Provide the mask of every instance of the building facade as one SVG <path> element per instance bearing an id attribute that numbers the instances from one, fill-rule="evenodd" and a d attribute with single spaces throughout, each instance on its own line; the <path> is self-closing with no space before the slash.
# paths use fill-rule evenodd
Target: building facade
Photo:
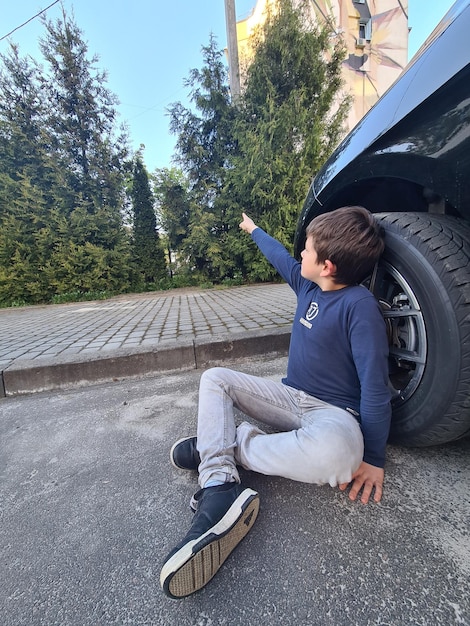
<path id="1" fill-rule="evenodd" d="M 331 26 L 332 36 L 342 36 L 347 50 L 347 55 L 343 65 L 344 90 L 352 95 L 353 101 L 347 122 L 347 128 L 351 129 L 375 103 L 399 76 L 407 64 L 408 50 L 408 0 L 310 0 L 313 18 L 320 23 L 326 23 Z M 241 74 L 249 61 L 250 51 L 249 40 L 255 29 L 264 22 L 267 9 L 275 10 L 276 0 L 258 0 L 250 15 L 237 22 L 237 35 L 239 50 Z"/>

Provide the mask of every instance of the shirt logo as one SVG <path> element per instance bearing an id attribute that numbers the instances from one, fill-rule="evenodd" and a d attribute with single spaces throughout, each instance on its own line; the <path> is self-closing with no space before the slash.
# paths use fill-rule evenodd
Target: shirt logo
<path id="1" fill-rule="evenodd" d="M 309 321 L 313 320 L 317 315 L 319 310 L 318 304 L 315 302 L 311 302 L 311 303 L 308 310 L 306 314 L 306 319 Z"/>

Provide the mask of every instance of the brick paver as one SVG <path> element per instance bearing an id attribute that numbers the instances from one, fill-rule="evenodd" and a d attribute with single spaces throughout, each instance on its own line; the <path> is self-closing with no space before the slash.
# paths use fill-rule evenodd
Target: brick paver
<path id="1" fill-rule="evenodd" d="M 142 295 L 120 296 L 109 300 L 70 304 L 27 307 L 0 310 L 0 371 L 19 361 L 68 356 L 109 354 L 113 350 L 124 348 L 150 348 L 162 342 L 177 342 L 184 339 L 219 337 L 241 332 L 276 328 L 290 325 L 295 307 L 295 295 L 286 284 L 263 284 L 222 289 L 161 292 Z"/>

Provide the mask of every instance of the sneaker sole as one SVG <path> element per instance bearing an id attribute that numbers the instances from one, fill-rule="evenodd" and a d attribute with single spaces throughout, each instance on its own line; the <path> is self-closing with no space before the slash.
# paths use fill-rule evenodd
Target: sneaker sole
<path id="1" fill-rule="evenodd" d="M 221 520 L 199 538 L 186 544 L 165 563 L 161 571 L 160 582 L 163 590 L 169 597 L 177 599 L 190 595 L 203 587 L 211 580 L 234 549 L 250 531 L 257 517 L 259 510 L 259 498 L 257 492 L 246 488 L 235 501 Z"/>
<path id="2" fill-rule="evenodd" d="M 181 465 L 177 465 L 175 461 L 174 462 L 173 453 L 175 448 L 181 443 L 189 439 L 191 439 L 194 437 L 184 437 L 175 442 L 172 446 L 170 450 L 170 461 L 173 466 L 177 469 L 188 471 L 197 471 L 197 466 L 196 468 L 192 468 L 182 467 Z"/>

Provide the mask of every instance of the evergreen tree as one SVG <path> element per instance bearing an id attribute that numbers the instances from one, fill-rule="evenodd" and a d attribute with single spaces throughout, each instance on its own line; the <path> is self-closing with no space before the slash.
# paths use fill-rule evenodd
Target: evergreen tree
<path id="1" fill-rule="evenodd" d="M 224 206 L 216 201 L 224 186 L 231 156 L 236 148 L 233 135 L 233 123 L 236 112 L 230 101 L 226 66 L 222 63 L 223 51 L 217 49 L 216 37 L 211 36 L 209 45 L 203 48 L 203 66 L 201 70 L 193 69 L 187 82 L 190 89 L 190 99 L 194 106 L 196 112 L 177 103 L 170 108 L 171 130 L 178 135 L 177 146 L 177 160 L 188 177 L 190 186 L 189 190 L 192 202 L 188 233 L 181 245 L 182 250 L 189 260 L 196 274 L 209 280 L 220 281 L 231 267 L 232 261 L 226 259 L 223 253 L 224 244 L 228 229 L 228 217 Z"/>
<path id="2" fill-rule="evenodd" d="M 0 72 L 0 304 L 40 302 L 52 296 L 47 277 L 43 271 L 55 239 L 54 228 L 49 219 L 48 208 L 53 202 L 56 188 L 53 163 L 48 152 L 49 143 L 45 121 L 45 104 L 39 81 L 39 69 L 30 58 L 21 58 L 17 46 L 11 45 L 7 54 L 0 56 L 1 67 Z"/>
<path id="3" fill-rule="evenodd" d="M 129 238 L 123 226 L 122 209 L 124 200 L 127 150 L 125 136 L 116 134 L 114 96 L 106 89 L 104 73 L 96 68 L 96 57 L 89 59 L 80 29 L 65 14 L 55 24 L 45 21 L 46 35 L 40 46 L 47 64 L 43 67 L 20 55 L 16 46 L 11 46 L 9 55 L 0 56 L 0 302 L 18 301 L 33 302 L 48 301 L 54 295 L 74 291 L 126 291 L 129 287 Z"/>
<path id="4" fill-rule="evenodd" d="M 131 196 L 133 211 L 133 250 L 138 272 L 145 286 L 154 283 L 166 275 L 164 253 L 160 243 L 154 206 L 154 200 L 150 186 L 148 174 L 139 153 L 134 162 Z"/>
<path id="5" fill-rule="evenodd" d="M 40 189 L 34 186 L 29 178 L 19 173 L 14 179 L 2 171 L 0 175 L 0 305 L 32 303 L 41 302 L 45 291 L 50 294 L 46 276 L 37 270 L 44 267 L 50 252 L 51 236 L 43 217 L 46 212 L 46 203 Z"/>
<path id="6" fill-rule="evenodd" d="M 233 165 L 222 202 L 238 202 L 266 230 L 291 250 L 298 216 L 313 176 L 336 146 L 343 131 L 343 124 L 349 105 L 349 99 L 341 96 L 341 65 L 345 52 L 342 40 L 332 40 L 328 26 L 321 27 L 312 23 L 309 2 L 303 1 L 294 3 L 290 0 L 279 0 L 277 11 L 270 14 L 263 27 L 254 38 L 254 58 L 248 69 L 237 122 L 236 135 L 239 150 L 232 160 Z M 267 280 L 277 276 L 269 264 L 256 253 L 251 245 L 233 238 L 230 247 L 238 253 L 238 258 L 245 274 L 253 280 Z"/>
<path id="7" fill-rule="evenodd" d="M 44 95 L 40 87 L 40 70 L 31 58 L 21 58 L 17 45 L 11 44 L 7 54 L 0 56 L 1 67 L 0 72 L 0 162 L 1 171 L 9 175 L 14 180 L 22 176 L 28 177 L 33 184 L 38 184 L 45 190 L 53 186 L 50 177 L 46 186 L 46 167 L 48 142 L 47 129 L 45 129 L 45 110 Z"/>
<path id="8" fill-rule="evenodd" d="M 153 178 L 154 182 L 154 190 L 157 201 L 157 211 L 158 221 L 165 235 L 167 244 L 167 259 L 171 277 L 173 277 L 174 269 L 174 260 L 179 269 L 187 269 L 187 265 L 181 254 L 182 244 L 189 232 L 190 214 L 190 198 L 187 179 L 181 170 L 174 168 L 163 168 L 156 171 Z"/>
<path id="9" fill-rule="evenodd" d="M 88 47 L 78 26 L 64 12 L 63 17 L 55 22 L 45 21 L 46 34 L 40 42 L 40 48 L 50 70 L 44 79 L 43 89 L 48 93 L 49 115 L 47 122 L 51 132 L 55 156 L 64 168 L 64 181 L 71 194 L 71 207 L 77 194 L 85 202 L 108 208 L 111 215 L 120 204 L 123 185 L 122 167 L 127 155 L 126 138 L 122 133 L 116 136 L 116 96 L 106 87 L 107 73 L 97 68 L 98 56 L 88 56 Z"/>
<path id="10" fill-rule="evenodd" d="M 58 292 L 107 290 L 121 292 L 130 288 L 130 250 L 128 236 L 123 226 L 122 213 L 125 189 L 127 147 L 125 135 L 116 128 L 116 99 L 106 86 L 106 73 L 98 69 L 96 56 L 88 56 L 88 47 L 78 26 L 63 11 L 63 17 L 55 22 L 45 21 L 46 34 L 39 44 L 49 72 L 43 78 L 43 90 L 47 93 L 49 102 L 47 122 L 51 137 L 51 148 L 60 173 L 61 193 L 60 208 L 69 229 L 51 257 L 51 265 L 56 268 L 54 283 Z"/>
<path id="11" fill-rule="evenodd" d="M 257 254 L 250 241 L 241 237 L 238 228 L 242 211 L 246 211 L 291 250 L 298 216 L 312 177 L 333 150 L 341 137 L 350 99 L 341 95 L 341 65 L 346 53 L 342 40 L 332 38 L 328 26 L 318 26 L 311 20 L 310 3 L 306 1 L 279 0 L 276 7 L 254 38 L 252 62 L 247 70 L 242 96 L 235 107 L 230 101 L 225 68 L 213 37 L 203 52 L 204 67 L 201 71 L 193 70 L 188 80 L 195 112 L 176 104 L 171 109 L 171 129 L 178 134 L 178 159 L 190 182 L 191 210 L 189 231 L 181 246 L 198 274 L 217 282 L 242 275 L 251 280 L 273 280 L 277 275 L 269 264 Z"/>

